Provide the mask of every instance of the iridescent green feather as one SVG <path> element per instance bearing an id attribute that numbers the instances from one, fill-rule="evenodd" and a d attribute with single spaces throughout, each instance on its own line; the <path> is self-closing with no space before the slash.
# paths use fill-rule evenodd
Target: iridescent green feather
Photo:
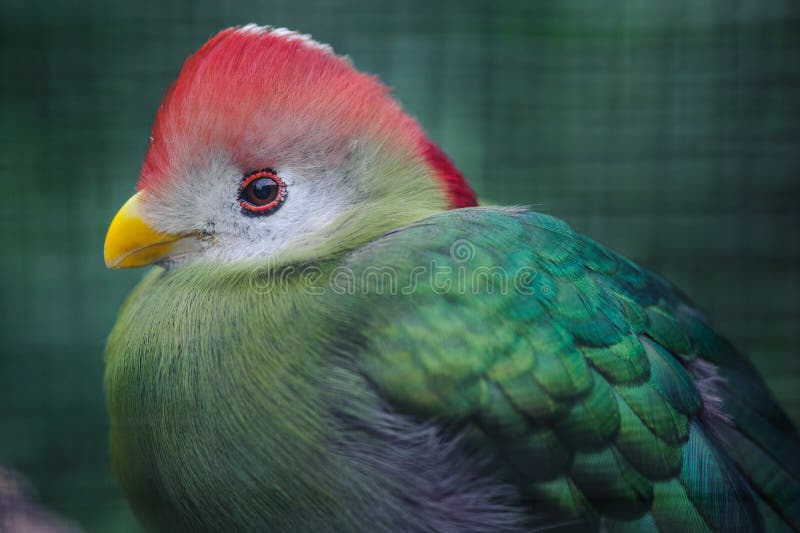
<path id="1" fill-rule="evenodd" d="M 528 499 L 565 517 L 577 517 L 584 525 L 614 530 L 708 531 L 759 530 L 766 525 L 798 525 L 798 460 L 785 457 L 791 451 L 798 453 L 797 435 L 758 378 L 741 371 L 750 365 L 711 330 L 689 301 L 667 282 L 573 231 L 558 219 L 524 211 L 486 208 L 454 211 L 437 215 L 371 243 L 344 263 L 357 277 L 368 267 L 391 268 L 402 281 L 416 267 L 447 267 L 437 281 L 450 280 L 450 291 L 436 291 L 429 277 L 422 276 L 414 290 L 402 295 L 371 291 L 356 301 L 353 314 L 366 316 L 359 333 L 365 340 L 358 361 L 374 387 L 402 412 L 462 430 L 471 449 L 484 450 Z M 458 285 L 489 268 L 508 276 L 508 291 L 491 290 L 489 283 Z M 698 358 L 713 364 L 728 384 L 696 373 L 693 366 Z M 752 394 L 734 398 L 726 386 L 745 386 Z M 721 400 L 729 418 L 710 402 Z M 708 387 L 716 386 L 721 398 L 711 398 Z M 466 246 L 467 255 L 455 255 L 456 246 Z"/>

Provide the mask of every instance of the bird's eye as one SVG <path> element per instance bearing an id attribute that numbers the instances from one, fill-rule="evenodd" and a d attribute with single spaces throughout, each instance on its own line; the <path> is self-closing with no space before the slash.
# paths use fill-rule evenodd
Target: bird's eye
<path id="1" fill-rule="evenodd" d="M 286 197 L 286 188 L 284 183 L 273 169 L 263 169 L 246 174 L 241 184 L 239 194 L 239 202 L 245 213 L 259 215 L 265 215 L 271 213 L 281 205 Z"/>

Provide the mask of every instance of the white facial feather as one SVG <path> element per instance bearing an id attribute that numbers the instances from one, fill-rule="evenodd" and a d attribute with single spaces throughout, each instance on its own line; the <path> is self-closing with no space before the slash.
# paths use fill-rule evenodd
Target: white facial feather
<path id="1" fill-rule="evenodd" d="M 287 40 L 298 40 L 304 42 L 306 45 L 320 49 L 332 54 L 335 54 L 331 46 L 314 40 L 310 35 L 301 33 L 285 28 L 278 28 L 270 26 L 262 26 L 252 23 L 241 27 L 238 31 L 244 33 L 258 33 L 269 32 L 276 36 L 285 38 Z"/>
<path id="2" fill-rule="evenodd" d="M 149 222 L 164 232 L 190 235 L 173 252 L 168 259 L 171 263 L 181 262 L 187 259 L 202 259 L 218 262 L 233 262 L 279 256 L 283 251 L 299 246 L 325 233 L 346 210 L 354 206 L 357 200 L 348 183 L 347 169 L 335 168 L 324 165 L 306 164 L 298 168 L 279 166 L 275 169 L 286 186 L 286 199 L 275 211 L 265 215 L 250 214 L 239 203 L 239 192 L 245 174 L 259 169 L 249 169 L 243 172 L 221 157 L 215 157 L 188 179 L 170 180 L 166 186 L 145 196 L 144 215 Z"/>

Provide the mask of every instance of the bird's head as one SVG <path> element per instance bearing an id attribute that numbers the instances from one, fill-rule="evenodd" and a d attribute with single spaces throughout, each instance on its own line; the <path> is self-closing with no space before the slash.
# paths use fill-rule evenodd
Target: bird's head
<path id="1" fill-rule="evenodd" d="M 112 268 L 135 267 L 157 262 L 172 264 L 193 260 L 232 262 L 264 258 L 287 261 L 320 257 L 357 245 L 384 232 L 444 209 L 476 205 L 476 197 L 467 183 L 437 146 L 427 140 L 419 125 L 405 113 L 377 78 L 357 72 L 346 59 L 335 55 L 330 48 L 292 31 L 250 25 L 221 31 L 186 61 L 176 82 L 171 86 L 158 110 L 135 195 L 122 208 L 111 223 L 105 243 L 105 263 Z"/>

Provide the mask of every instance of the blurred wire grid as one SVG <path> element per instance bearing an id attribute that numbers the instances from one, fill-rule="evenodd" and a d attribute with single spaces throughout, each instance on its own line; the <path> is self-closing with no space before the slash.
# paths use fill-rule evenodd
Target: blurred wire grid
<path id="1" fill-rule="evenodd" d="M 204 2 L 33 2 L 5 0 L 0 7 L 0 211 L 2 321 L 0 325 L 0 464 L 11 465 L 31 478 L 44 502 L 93 531 L 129 531 L 133 520 L 108 471 L 105 412 L 102 388 L 102 349 L 120 303 L 141 272 L 106 272 L 101 258 L 104 229 L 116 209 L 132 192 L 155 108 L 183 59 L 223 26 L 252 22 L 284 26 L 312 34 L 352 58 L 358 68 L 379 75 L 470 178 L 481 196 L 499 203 L 527 204 L 565 219 L 577 228 L 669 278 L 691 295 L 722 332 L 750 355 L 795 421 L 800 420 L 800 241 L 796 235 L 800 212 L 800 4 L 791 1 L 557 2 L 410 1 L 398 3 L 348 1 Z"/>

